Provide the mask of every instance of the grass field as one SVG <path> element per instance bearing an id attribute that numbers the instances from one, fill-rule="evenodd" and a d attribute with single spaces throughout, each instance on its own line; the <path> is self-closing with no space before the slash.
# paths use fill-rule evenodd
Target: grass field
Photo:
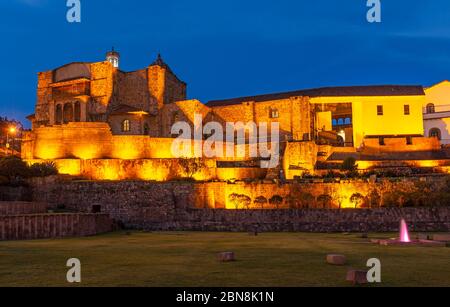
<path id="1" fill-rule="evenodd" d="M 241 233 L 130 233 L 118 232 L 97 237 L 17 242 L 0 242 L 0 286 L 74 286 L 66 283 L 66 261 L 70 258 L 80 258 L 82 265 L 82 286 L 209 286 L 213 287 L 236 286 L 252 286 L 256 287 L 271 286 L 347 286 L 345 279 L 347 269 L 351 267 L 364 269 L 368 258 L 380 258 L 382 265 L 382 286 L 450 286 L 450 248 L 408 247 L 385 247 L 374 245 L 356 235 L 333 234 L 269 233 L 252 236 Z M 348 257 L 348 265 L 343 267 L 330 266 L 325 263 L 325 256 L 329 253 L 341 253 Z M 238 261 L 231 263 L 219 263 L 216 259 L 216 254 L 222 251 L 235 251 Z M 370 235 L 379 238 L 394 235 Z"/>

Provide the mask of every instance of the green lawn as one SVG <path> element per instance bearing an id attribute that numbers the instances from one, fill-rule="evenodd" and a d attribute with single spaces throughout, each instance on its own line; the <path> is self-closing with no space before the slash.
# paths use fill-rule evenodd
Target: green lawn
<path id="1" fill-rule="evenodd" d="M 371 244 L 357 235 L 333 234 L 267 233 L 255 237 L 242 233 L 130 233 L 118 232 L 97 237 L 17 242 L 0 242 L 0 286 L 72 286 L 66 283 L 66 261 L 70 258 L 80 258 L 82 265 L 82 286 L 211 286 L 215 287 L 230 286 L 346 286 L 345 276 L 348 267 L 365 268 L 366 261 L 370 258 L 380 258 L 382 265 L 382 286 L 450 286 L 450 248 L 408 247 L 384 247 Z M 347 255 L 349 263 L 344 268 L 327 265 L 324 260 L 327 253 L 339 253 Z M 215 255 L 222 251 L 235 251 L 238 261 L 231 263 L 218 263 Z M 371 235 L 371 237 L 389 237 L 389 235 Z"/>

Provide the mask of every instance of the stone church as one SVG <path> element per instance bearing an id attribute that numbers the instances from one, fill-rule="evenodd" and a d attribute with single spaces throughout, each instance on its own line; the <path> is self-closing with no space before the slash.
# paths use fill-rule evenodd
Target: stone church
<path id="1" fill-rule="evenodd" d="M 28 118 L 32 121 L 32 131 L 25 133 L 22 152 L 23 158 L 31 163 L 43 160 L 54 160 L 58 165 L 61 172 L 76 175 L 83 175 L 95 179 L 129 179 L 136 178 L 162 181 L 170 179 L 169 173 L 180 173 L 179 167 L 170 150 L 173 139 L 172 125 L 182 120 L 193 125 L 195 113 L 202 115 L 204 124 L 212 121 L 222 123 L 232 122 L 279 123 L 281 140 L 280 153 L 281 157 L 280 170 L 263 172 L 254 167 L 253 159 L 247 158 L 243 161 L 224 158 L 210 160 L 198 179 L 238 179 L 274 177 L 282 170 L 287 179 L 291 179 L 306 172 L 316 172 L 318 163 L 334 164 L 349 156 L 355 157 L 366 170 L 379 164 L 380 159 L 402 163 L 406 153 L 413 166 L 423 160 L 433 160 L 437 166 L 444 167 L 443 154 L 436 154 L 441 148 L 440 140 L 434 135 L 425 135 L 423 109 L 429 102 L 422 86 L 398 86 L 394 85 L 372 86 L 331 87 L 210 101 L 206 103 L 195 100 L 187 100 L 187 84 L 178 78 L 160 55 L 146 68 L 131 72 L 125 72 L 120 69 L 120 54 L 113 50 L 106 54 L 106 61 L 92 63 L 75 62 L 38 74 L 36 112 Z"/>

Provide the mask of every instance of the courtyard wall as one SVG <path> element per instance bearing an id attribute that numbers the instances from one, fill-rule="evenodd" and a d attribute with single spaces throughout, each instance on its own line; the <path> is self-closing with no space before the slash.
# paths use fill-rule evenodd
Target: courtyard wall
<path id="1" fill-rule="evenodd" d="M 33 183 L 33 197 L 35 201 L 46 202 L 51 206 L 64 206 L 68 209 L 88 213 L 99 209 L 127 228 L 151 230 L 197 230 L 220 231 L 248 231 L 256 228 L 261 231 L 354 232 L 369 231 L 397 231 L 399 221 L 402 217 L 407 219 L 413 231 L 450 231 L 450 206 L 435 207 L 431 202 L 428 207 L 408 208 L 398 208 L 352 209 L 346 204 L 341 204 L 341 209 L 337 209 L 336 204 L 332 204 L 333 209 L 321 209 L 322 205 L 314 199 L 327 191 L 350 195 L 356 191 L 364 196 L 375 188 L 397 189 L 403 191 L 414 188 L 414 180 L 407 180 L 392 182 L 368 182 L 361 181 L 334 183 L 292 183 L 288 184 L 258 183 L 248 184 L 244 183 L 230 184 L 221 182 L 205 183 L 171 182 L 162 183 L 138 181 L 96 182 L 56 181 L 50 184 L 41 181 Z M 232 193 L 246 195 L 251 199 L 251 205 L 247 208 L 236 208 L 229 198 Z M 284 201 L 276 206 L 271 204 L 258 208 L 254 201 L 259 196 L 269 199 L 277 195 Z M 300 193 L 314 196 L 308 209 L 302 209 L 302 204 L 292 206 L 292 200 L 301 199 Z M 440 179 L 429 179 L 437 181 L 432 184 L 440 184 Z"/>

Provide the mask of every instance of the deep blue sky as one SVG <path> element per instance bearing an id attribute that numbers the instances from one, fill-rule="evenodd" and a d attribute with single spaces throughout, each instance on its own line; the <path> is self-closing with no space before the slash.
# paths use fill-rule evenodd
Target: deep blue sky
<path id="1" fill-rule="evenodd" d="M 178 76 L 188 83 L 188 95 L 201 101 L 322 86 L 385 84 L 417 84 L 428 85 L 450 78 L 450 0 L 421 1 L 405 0 L 382 0 L 382 24 L 369 24 L 366 20 L 366 0 L 189 0 L 125 0 L 82 0 L 82 24 L 69 24 L 66 20 L 66 0 L 0 0 L 0 55 L 1 63 L 0 86 L 0 114 L 26 121 L 23 117 L 34 112 L 37 72 L 52 69 L 72 61 L 100 61 L 104 59 L 104 53 L 114 45 L 121 53 L 121 68 L 127 71 L 146 67 L 153 61 L 159 51 Z"/>

